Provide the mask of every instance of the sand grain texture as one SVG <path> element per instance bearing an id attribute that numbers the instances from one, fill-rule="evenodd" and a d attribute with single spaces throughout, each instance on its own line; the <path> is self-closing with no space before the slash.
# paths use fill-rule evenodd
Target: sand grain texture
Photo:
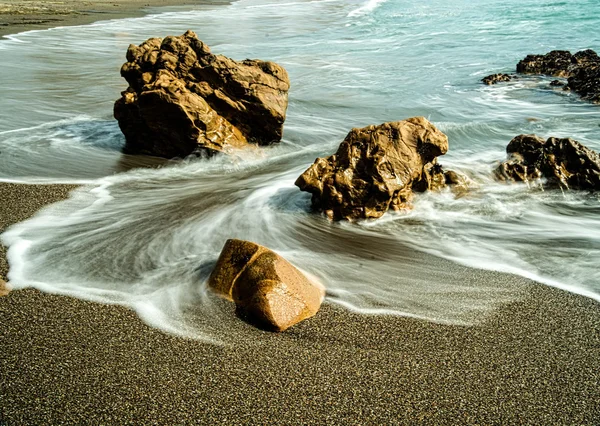
<path id="1" fill-rule="evenodd" d="M 165 334 L 142 323 L 135 313 L 124 307 L 103 305 L 28 289 L 15 291 L 0 299 L 0 423 L 13 424 L 285 424 L 539 424 L 600 424 L 600 307 L 598 303 L 513 276 L 465 268 L 446 262 L 445 267 L 483 283 L 507 283 L 522 289 L 522 300 L 505 305 L 479 326 L 451 326 L 398 317 L 358 315 L 325 303 L 318 315 L 281 334 L 266 333 L 250 326 L 230 328 L 237 331 L 231 346 L 217 346 Z M 13 201 L 3 204 L 2 226 L 29 216 L 44 203 L 64 198 L 71 186 L 0 185 L 1 192 Z M 232 308 L 231 321 L 237 321 Z"/>

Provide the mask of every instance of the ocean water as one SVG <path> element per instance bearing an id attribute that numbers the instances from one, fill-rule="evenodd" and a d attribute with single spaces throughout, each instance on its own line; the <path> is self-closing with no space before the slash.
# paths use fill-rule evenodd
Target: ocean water
<path id="1" fill-rule="evenodd" d="M 511 138 L 522 133 L 573 138 L 600 151 L 600 107 L 580 101 L 576 96 L 550 87 L 548 78 L 531 76 L 497 86 L 484 86 L 478 81 L 487 74 L 512 71 L 519 60 L 529 53 L 545 53 L 553 49 L 600 49 L 600 3 L 595 0 L 578 1 L 502 0 L 463 1 L 339 0 L 289 1 L 241 0 L 228 6 L 206 7 L 88 25 L 22 33 L 0 41 L 0 181 L 85 184 L 66 201 L 47 207 L 30 220 L 12 227 L 1 236 L 9 247 L 10 281 L 14 288 L 35 287 L 45 291 L 131 306 L 148 322 L 169 331 L 212 341 L 227 341 L 227 330 L 219 327 L 219 315 L 229 315 L 205 288 L 206 279 L 227 237 L 249 239 L 270 247 L 326 284 L 327 301 L 364 314 L 403 315 L 432 321 L 463 324 L 475 322 L 517 294 L 506 285 L 477 281 L 477 272 L 457 277 L 445 262 L 432 262 L 433 256 L 471 267 L 508 272 L 600 300 L 600 198 L 598 194 L 552 191 L 494 182 L 490 174 Z M 121 155 L 124 139 L 112 117 L 112 105 L 127 84 L 118 74 L 128 45 L 151 37 L 182 33 L 191 28 L 215 51 L 237 59 L 256 58 L 276 61 L 287 68 L 292 84 L 284 140 L 277 146 L 227 157 L 173 161 Z M 467 195 L 458 197 L 449 191 L 417 196 L 413 211 L 386 214 L 382 219 L 355 224 L 334 223 L 310 212 L 310 195 L 300 192 L 292 183 L 317 157 L 331 154 L 351 128 L 424 115 L 449 136 L 450 152 L 439 159 L 443 166 L 467 173 L 478 185 Z"/>

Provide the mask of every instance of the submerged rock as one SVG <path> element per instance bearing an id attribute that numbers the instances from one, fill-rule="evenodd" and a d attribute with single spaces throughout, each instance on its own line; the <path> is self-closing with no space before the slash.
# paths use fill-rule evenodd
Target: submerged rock
<path id="1" fill-rule="evenodd" d="M 574 140 L 567 138 L 560 139 L 552 137 L 545 140 L 535 135 L 518 135 L 507 145 L 508 160 L 500 164 L 496 171 L 496 175 L 499 179 L 507 181 L 533 182 L 542 178 L 547 178 L 546 186 L 559 186 L 566 189 L 579 189 L 596 190 L 600 189 L 600 157 L 597 153 Z"/>
<path id="2" fill-rule="evenodd" d="M 595 51 L 589 49 L 572 54 L 568 51 L 552 51 L 545 55 L 529 55 L 517 64 L 517 72 L 532 74 L 540 74 L 568 78 L 566 89 L 571 90 L 580 95 L 583 99 L 596 103 L 600 103 L 600 58 Z M 550 83 L 553 85 L 561 85 L 557 79 Z"/>
<path id="3" fill-rule="evenodd" d="M 236 304 L 239 313 L 250 322 L 274 331 L 283 331 L 293 325 L 316 314 L 324 297 L 324 288 L 319 284 L 311 281 L 300 271 L 280 256 L 267 248 L 248 241 L 230 239 L 225 243 L 216 266 L 209 279 L 208 284 L 216 292 Z"/>
<path id="4" fill-rule="evenodd" d="M 209 47 L 198 39 L 194 32 L 189 31 L 181 36 L 169 36 L 164 39 L 152 38 L 138 46 L 130 45 L 127 54 L 127 61 L 121 69 L 121 75 L 129 82 L 129 87 L 115 103 L 114 114 L 126 139 L 125 153 L 146 154 L 170 158 L 186 156 L 196 151 L 216 152 L 245 145 L 249 142 L 265 145 L 281 140 L 288 101 L 289 78 L 285 69 L 275 63 L 256 60 L 235 61 L 224 56 L 211 54 Z"/>
<path id="5" fill-rule="evenodd" d="M 484 77 L 482 80 L 483 83 L 488 85 L 492 85 L 501 82 L 506 82 L 511 80 L 512 79 L 511 75 L 498 73 L 499 74 L 494 74 Z"/>
<path id="6" fill-rule="evenodd" d="M 325 158 L 319 158 L 294 182 L 300 189 L 311 193 L 313 207 L 324 212 L 331 218 L 336 220 L 345 219 L 350 220 L 381 217 L 388 209 L 397 210 L 408 207 L 414 190 L 420 192 L 442 186 L 446 181 L 440 166 L 436 162 L 436 157 L 445 154 L 448 149 L 448 138 L 424 117 L 414 117 L 406 120 L 352 129 L 340 146 L 335 154 Z"/>

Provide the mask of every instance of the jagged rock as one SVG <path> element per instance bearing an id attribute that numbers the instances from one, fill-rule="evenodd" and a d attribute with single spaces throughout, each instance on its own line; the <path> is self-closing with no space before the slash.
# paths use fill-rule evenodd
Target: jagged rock
<path id="1" fill-rule="evenodd" d="M 6 296 L 10 291 L 8 287 L 6 282 L 2 279 L 0 277 L 0 296 Z"/>
<path id="2" fill-rule="evenodd" d="M 545 55 L 528 55 L 518 63 L 516 69 L 518 73 L 535 74 L 542 74 L 560 77 L 570 77 L 572 70 L 576 65 L 573 61 L 573 56 L 569 51 L 559 50 L 554 50 Z"/>
<path id="3" fill-rule="evenodd" d="M 397 210 L 408 207 L 414 190 L 423 191 L 438 185 L 441 179 L 436 164 L 436 157 L 445 154 L 448 149 L 448 138 L 432 124 L 423 117 L 414 117 L 406 120 L 352 129 L 340 146 L 335 154 L 326 158 L 319 158 L 294 182 L 299 188 L 312 194 L 312 204 L 315 209 L 323 211 L 331 218 L 335 220 L 345 219 L 350 220 L 381 217 L 388 209 Z"/>
<path id="4" fill-rule="evenodd" d="M 552 137 L 545 140 L 537 135 L 518 135 L 507 145 L 508 160 L 500 164 L 496 171 L 496 175 L 499 179 L 504 180 L 527 182 L 534 182 L 543 177 L 547 179 L 546 186 L 559 186 L 566 189 L 577 189 L 596 190 L 600 189 L 600 157 L 597 153 L 574 140 L 567 138 L 561 139 Z"/>
<path id="5" fill-rule="evenodd" d="M 216 266 L 209 279 L 208 284 L 216 292 L 236 304 L 239 314 L 250 322 L 274 331 L 283 331 L 293 325 L 316 314 L 324 297 L 324 288 L 318 283 L 311 281 L 301 272 L 283 258 L 267 248 L 248 241 L 230 239 L 225 243 Z"/>
<path id="6" fill-rule="evenodd" d="M 484 77 L 482 80 L 483 83 L 489 85 L 495 84 L 501 82 L 506 82 L 511 80 L 512 79 L 511 75 L 498 73 L 499 74 L 494 74 Z"/>
<path id="7" fill-rule="evenodd" d="M 581 96 L 585 100 L 595 103 L 600 103 L 600 61 L 594 63 L 590 62 L 585 66 L 580 67 L 569 77 L 567 87 Z"/>
<path id="8" fill-rule="evenodd" d="M 138 46 L 130 45 L 127 54 L 127 61 L 121 69 L 121 75 L 129 82 L 129 87 L 115 103 L 114 114 L 126 138 L 125 153 L 146 154 L 170 158 L 186 156 L 196 151 L 212 153 L 246 145 L 249 142 L 265 145 L 281 140 L 288 101 L 289 78 L 285 69 L 275 63 L 256 60 L 235 61 L 224 56 L 211 54 L 209 47 L 198 39 L 194 32 L 189 31 L 179 37 L 151 38 Z"/>
<path id="9" fill-rule="evenodd" d="M 600 103 L 600 58 L 595 51 L 590 49 L 578 52 L 573 55 L 568 51 L 552 51 L 545 55 L 529 55 L 517 64 L 517 72 L 532 74 L 541 74 L 568 78 L 568 82 L 564 89 L 571 90 L 580 95 L 583 99 L 596 103 Z M 557 84 L 558 80 L 554 80 L 550 85 L 562 85 Z"/>

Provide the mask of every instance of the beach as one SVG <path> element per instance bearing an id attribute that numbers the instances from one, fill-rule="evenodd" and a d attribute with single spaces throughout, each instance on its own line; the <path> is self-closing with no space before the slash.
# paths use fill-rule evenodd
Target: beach
<path id="1" fill-rule="evenodd" d="M 18 290 L 0 299 L 0 372 L 0 420 L 8 425 L 31 424 L 389 424 L 597 424 L 600 418 L 600 324 L 598 314 L 600 306 L 594 301 L 510 275 L 471 269 L 433 258 L 466 280 L 515 287 L 523 295 L 518 301 L 505 305 L 479 326 L 442 325 L 408 318 L 356 314 L 327 303 L 316 316 L 279 335 L 247 327 L 233 339 L 234 345 L 218 346 L 170 335 L 146 325 L 131 310 L 119 306 L 99 304 L 33 290 Z M 43 204 L 64 198 L 71 187 L 1 184 L 4 226 L 32 215 Z M 239 321 L 232 312 L 231 321 Z"/>
<path id="2" fill-rule="evenodd" d="M 399 279 L 436 283 L 440 276 L 451 276 L 453 282 L 492 298 L 499 294 L 511 294 L 509 299 L 482 313 L 481 321 L 466 326 L 401 316 L 357 313 L 326 300 L 317 315 L 282 333 L 270 333 L 242 324 L 227 301 L 214 302 L 232 315 L 218 318 L 231 334 L 223 345 L 177 336 L 146 324 L 132 309 L 116 304 L 98 303 L 30 288 L 12 291 L 0 299 L 0 425 L 73 424 L 222 424 L 227 425 L 300 424 L 413 425 L 497 424 L 592 425 L 600 423 L 600 302 L 515 275 L 472 268 L 406 247 L 403 257 L 417 261 L 420 268 L 398 270 Z M 0 34 L 65 25 L 81 25 L 97 20 L 143 15 L 143 7 L 191 5 L 198 2 L 171 1 L 113 2 L 100 1 L 51 3 L 2 1 Z M 78 185 L 0 183 L 0 232 L 35 215 L 42 207 L 67 199 Z M 8 266 L 5 247 L 0 245 L 0 279 L 7 279 Z M 195 199 L 181 196 L 184 202 L 195 208 Z M 135 188 L 135 179 L 122 185 Z M 118 183 L 112 183 L 118 200 Z"/>
<path id="3" fill-rule="evenodd" d="M 62 1 L 15 0 L 3 0 L 0 4 L 0 36 L 19 33 L 23 31 L 38 30 L 62 26 L 79 25 L 86 25 L 96 21 L 141 16 L 150 11 L 159 7 L 195 6 L 210 3 L 205 0 L 139 0 L 115 1 L 103 0 L 81 1 L 72 0 Z"/>

